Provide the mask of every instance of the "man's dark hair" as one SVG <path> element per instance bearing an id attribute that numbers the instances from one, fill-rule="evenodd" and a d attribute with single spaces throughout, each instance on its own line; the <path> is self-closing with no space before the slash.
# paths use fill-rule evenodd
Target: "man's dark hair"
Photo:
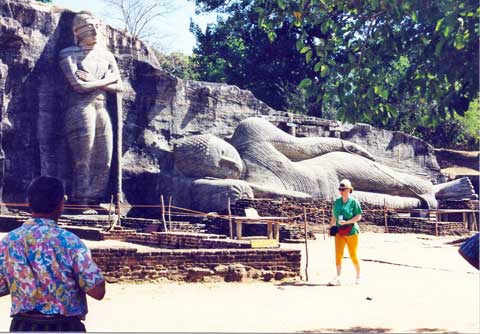
<path id="1" fill-rule="evenodd" d="M 27 195 L 30 208 L 33 213 L 50 213 L 55 211 L 65 195 L 64 187 L 61 181 L 55 177 L 41 176 L 32 181 L 29 186 Z"/>

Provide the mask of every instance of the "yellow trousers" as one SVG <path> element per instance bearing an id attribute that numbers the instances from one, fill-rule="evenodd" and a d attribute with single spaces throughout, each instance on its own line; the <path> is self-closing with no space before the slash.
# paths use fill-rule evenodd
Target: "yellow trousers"
<path id="1" fill-rule="evenodd" d="M 347 245 L 350 256 L 353 264 L 359 264 L 357 256 L 358 234 L 350 236 L 342 236 L 338 234 L 335 237 L 336 262 L 336 266 L 341 265 L 345 247 L 345 243 Z"/>

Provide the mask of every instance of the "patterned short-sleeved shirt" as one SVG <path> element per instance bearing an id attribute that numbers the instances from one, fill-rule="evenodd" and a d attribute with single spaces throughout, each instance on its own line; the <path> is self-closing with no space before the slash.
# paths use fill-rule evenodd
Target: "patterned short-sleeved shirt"
<path id="1" fill-rule="evenodd" d="M 98 267 L 93 261 L 89 250 L 79 238 L 72 233 L 60 228 L 53 220 L 36 218 L 27 220 L 22 226 L 10 232 L 0 243 L 0 293 L 10 293 L 12 302 L 11 315 L 31 311 L 36 311 L 46 314 L 58 314 L 68 316 L 79 316 L 83 318 L 88 311 L 85 292 L 92 288 L 104 279 Z"/>

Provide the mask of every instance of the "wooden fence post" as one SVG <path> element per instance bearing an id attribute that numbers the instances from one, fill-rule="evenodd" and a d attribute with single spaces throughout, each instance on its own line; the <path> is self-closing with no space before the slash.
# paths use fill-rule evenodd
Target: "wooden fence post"
<path id="1" fill-rule="evenodd" d="M 471 213 L 472 215 L 472 220 L 473 224 L 472 229 L 473 231 L 477 231 L 477 232 L 479 231 L 479 227 L 477 223 L 476 213 L 474 209 Z"/>
<path id="2" fill-rule="evenodd" d="M 122 194 L 121 193 L 117 193 L 117 200 L 116 204 L 118 217 L 117 224 L 119 226 L 121 226 L 121 209 L 120 204 L 122 197 L 121 199 Z"/>
<path id="3" fill-rule="evenodd" d="M 384 197 L 384 205 L 383 209 L 384 213 L 384 219 L 385 231 L 383 232 L 388 233 L 389 233 L 388 228 L 388 224 L 387 219 L 388 221 L 387 214 L 386 204 L 386 200 Z"/>
<path id="4" fill-rule="evenodd" d="M 169 225 L 168 223 L 169 230 L 172 230 L 172 225 L 171 214 L 171 210 L 172 196 L 169 196 L 168 211 L 168 221 Z"/>
<path id="5" fill-rule="evenodd" d="M 305 242 L 306 260 L 305 275 L 307 283 L 308 281 L 308 265 L 309 261 L 308 252 L 308 244 L 307 225 L 307 217 L 306 208 L 304 207 L 304 224 Z"/>
<path id="6" fill-rule="evenodd" d="M 231 206 L 230 197 L 228 197 L 227 206 L 228 213 L 229 225 L 229 233 L 230 239 L 234 240 L 233 239 L 233 228 L 232 223 Z"/>
<path id="7" fill-rule="evenodd" d="M 113 205 L 114 196 L 112 195 L 111 194 L 111 198 L 108 211 L 108 221 L 111 227 L 113 225 L 111 219 L 111 212 Z"/>
<path id="8" fill-rule="evenodd" d="M 325 208 L 322 208 L 322 218 L 323 232 L 323 236 L 324 240 L 326 240 L 325 225 Z"/>
<path id="9" fill-rule="evenodd" d="M 162 222 L 164 229 L 165 232 L 168 232 L 168 229 L 166 224 L 165 213 L 165 209 L 164 198 L 162 194 L 161 196 L 161 210 L 162 210 L 161 214 Z"/>

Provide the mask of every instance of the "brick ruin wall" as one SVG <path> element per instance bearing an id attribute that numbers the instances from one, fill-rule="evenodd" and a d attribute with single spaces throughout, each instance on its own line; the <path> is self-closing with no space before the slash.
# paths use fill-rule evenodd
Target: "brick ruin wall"
<path id="1" fill-rule="evenodd" d="M 143 281 L 164 279 L 182 281 L 216 281 L 220 280 L 231 281 L 241 281 L 247 278 L 269 280 L 273 278 L 278 280 L 286 278 L 298 277 L 300 273 L 301 254 L 299 250 L 271 249 L 212 249 L 196 250 L 176 249 L 168 250 L 162 249 L 146 252 L 141 252 L 135 249 L 94 248 L 92 252 L 92 256 L 103 272 L 109 282 L 128 281 L 138 282 Z"/>

